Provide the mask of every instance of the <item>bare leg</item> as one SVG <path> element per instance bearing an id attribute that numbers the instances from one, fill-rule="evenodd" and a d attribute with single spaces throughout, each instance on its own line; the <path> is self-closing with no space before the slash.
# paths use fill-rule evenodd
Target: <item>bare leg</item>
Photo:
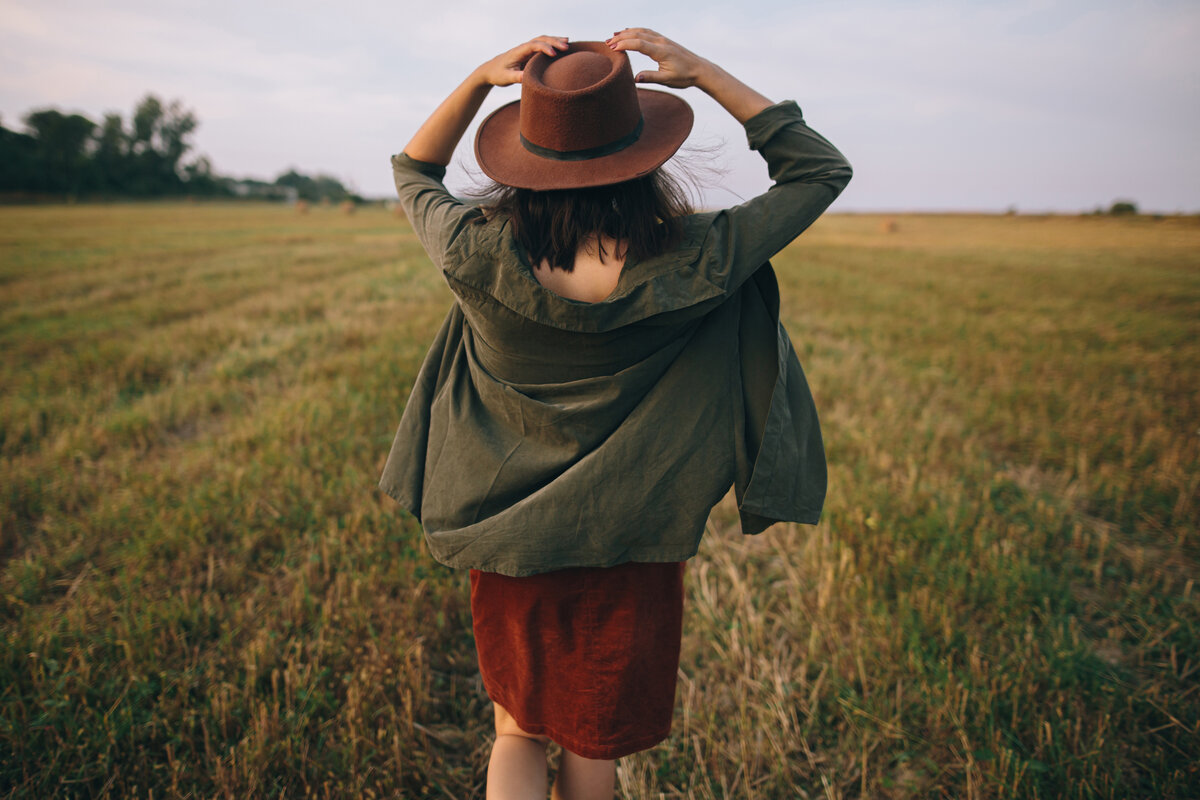
<path id="1" fill-rule="evenodd" d="M 552 792 L 552 800 L 612 800 L 615 792 L 615 760 L 590 760 L 563 748 L 557 777 Z"/>
<path id="2" fill-rule="evenodd" d="M 486 796 L 490 800 L 545 800 L 547 788 L 547 774 L 546 747 L 550 740 L 546 737 L 533 736 L 522 730 L 502 706 L 494 703 L 497 736 L 493 746 L 488 768 Z"/>
<path id="3" fill-rule="evenodd" d="M 547 786 L 546 755 L 545 745 L 533 739 L 514 734 L 502 734 L 497 737 L 492 749 L 487 776 L 486 797 L 490 800 L 545 800 Z"/>

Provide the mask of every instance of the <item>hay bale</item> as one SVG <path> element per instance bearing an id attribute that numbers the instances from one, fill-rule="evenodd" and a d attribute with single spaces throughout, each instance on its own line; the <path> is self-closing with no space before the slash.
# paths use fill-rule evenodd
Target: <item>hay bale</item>
<path id="1" fill-rule="evenodd" d="M 880 225 L 880 231 L 885 234 L 895 234 L 898 230 L 898 223 L 893 219 L 888 218 L 883 220 Z"/>

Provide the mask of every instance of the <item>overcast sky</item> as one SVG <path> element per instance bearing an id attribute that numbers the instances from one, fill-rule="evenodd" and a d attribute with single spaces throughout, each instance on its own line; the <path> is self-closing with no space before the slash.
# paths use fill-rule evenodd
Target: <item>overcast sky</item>
<path id="1" fill-rule="evenodd" d="M 193 143 L 224 174 L 272 179 L 289 167 L 331 174 L 369 197 L 391 194 L 389 155 L 399 150 L 427 114 L 475 65 L 539 32 L 598 40 L 627 25 L 651 27 L 710 58 L 770 97 L 799 101 L 810 125 L 835 143 L 855 166 L 855 177 L 835 210 L 1086 210 L 1128 197 L 1148 211 L 1200 211 L 1200 3 L 1195 0 L 1007 0 L 882 2 L 699 2 L 692 0 L 497 3 L 460 0 L 309 2 L 92 0 L 0 0 L 0 123 L 14 129 L 30 109 L 53 106 L 101 120 L 104 112 L 129 113 L 145 93 L 182 101 L 201 121 Z M 682 93 L 697 112 L 692 142 L 721 148 L 715 162 L 727 172 L 707 194 L 710 203 L 726 205 L 761 191 L 768 183 L 761 159 L 747 151 L 741 128 L 694 88 Z M 465 141 L 448 182 L 461 189 L 474 160 Z M 483 113 L 520 95 L 514 87 L 493 92 Z M 634 70 L 650 68 L 650 62 L 635 54 Z"/>

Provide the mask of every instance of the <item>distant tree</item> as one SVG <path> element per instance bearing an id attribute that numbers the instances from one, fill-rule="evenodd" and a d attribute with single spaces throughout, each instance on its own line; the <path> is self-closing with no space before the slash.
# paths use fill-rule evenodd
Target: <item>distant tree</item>
<path id="1" fill-rule="evenodd" d="M 1134 215 L 1138 214 L 1138 207 L 1136 203 L 1130 200 L 1116 200 L 1110 207 L 1108 213 L 1113 216 Z"/>
<path id="2" fill-rule="evenodd" d="M 192 148 L 188 138 L 198 128 L 198 123 L 193 112 L 183 109 L 178 101 L 170 103 L 161 118 L 158 134 L 162 152 L 173 173 L 179 174 L 182 157 Z"/>
<path id="3" fill-rule="evenodd" d="M 202 156 L 184 167 L 184 175 L 187 189 L 190 194 L 204 195 L 227 194 L 228 190 L 224 186 L 221 179 L 214 172 L 210 161 L 206 156 Z"/>
<path id="4" fill-rule="evenodd" d="M 106 114 L 95 140 L 95 148 L 92 159 L 93 173 L 93 183 L 96 189 L 103 193 L 120 193 L 128 180 L 131 168 L 130 157 L 130 137 L 125 131 L 122 117 L 115 113 Z"/>
<path id="5" fill-rule="evenodd" d="M 35 165 L 38 173 L 35 179 L 34 191 L 61 192 L 76 194 L 87 188 L 89 154 L 86 149 L 96 124 L 79 114 L 65 115 L 54 109 L 45 109 L 27 114 L 24 121 L 37 143 L 35 154 Z"/>
<path id="6" fill-rule="evenodd" d="M 232 195 L 277 198 L 292 197 L 339 202 L 348 199 L 362 201 L 333 177 L 319 174 L 311 177 L 292 170 L 280 176 L 274 184 L 261 181 L 237 181 L 217 174 L 207 156 L 184 161 L 192 148 L 191 137 L 199 125 L 195 114 L 177 101 L 165 103 L 153 94 L 147 94 L 136 106 L 127 124 L 119 113 L 107 113 L 100 125 L 79 114 L 67 114 L 52 108 L 33 110 L 23 118 L 27 130 L 20 132 L 0 126 L 0 192 L 12 198 L 92 194 L 101 196 Z"/>
<path id="7" fill-rule="evenodd" d="M 38 179 L 37 158 L 37 141 L 33 136 L 8 129 L 0 125 L 0 192 L 22 192 L 33 191 L 32 187 Z"/>
<path id="8" fill-rule="evenodd" d="M 4 130 L 0 137 L 0 191 L 56 195 L 76 195 L 92 192 L 108 195 L 160 196 L 168 194 L 220 192 L 209 163 L 185 165 L 182 160 L 191 147 L 189 138 L 198 125 L 195 116 L 177 101 L 165 105 L 151 93 L 136 106 L 132 119 L 132 130 L 127 130 L 120 114 L 108 113 L 100 126 L 80 114 L 65 114 L 53 108 L 32 111 L 24 117 L 26 133 Z M 191 177 L 199 182 L 192 188 L 186 184 Z"/>
<path id="9" fill-rule="evenodd" d="M 133 118 L 133 129 L 129 144 L 129 152 L 132 158 L 133 170 L 125 186 L 137 194 L 170 194 L 184 191 L 184 172 L 181 159 L 191 146 L 187 139 L 198 125 L 193 112 L 184 110 L 178 100 L 165 107 L 155 95 L 149 94 L 141 101 L 135 110 Z"/>
<path id="10" fill-rule="evenodd" d="M 276 177 L 275 185 L 295 188 L 300 199 L 315 202 L 326 200 L 333 202 L 339 202 L 352 197 L 348 191 L 341 182 L 331 176 L 320 174 L 314 177 L 307 176 L 293 169 Z"/>

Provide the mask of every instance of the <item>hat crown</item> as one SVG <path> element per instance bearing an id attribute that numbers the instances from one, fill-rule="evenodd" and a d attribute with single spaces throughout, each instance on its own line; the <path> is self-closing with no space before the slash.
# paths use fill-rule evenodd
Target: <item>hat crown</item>
<path id="1" fill-rule="evenodd" d="M 557 153 L 572 153 L 605 146 L 632 135 L 642 119 L 636 87 L 628 56 L 622 52 L 615 52 L 601 42 L 577 42 L 553 58 L 539 52 L 527 63 L 523 72 L 521 103 L 521 133 L 525 141 L 539 148 Z"/>
<path id="2" fill-rule="evenodd" d="M 627 53 L 613 51 L 605 42 L 574 42 L 553 57 L 541 52 L 530 58 L 522 70 L 521 99 L 496 109 L 480 126 L 475 142 L 475 154 L 484 173 L 501 184 L 538 191 L 580 188 L 614 184 L 644 176 L 663 164 L 679 148 L 693 125 L 692 109 L 677 95 L 637 87 Z"/>
<path id="3" fill-rule="evenodd" d="M 602 81 L 614 68 L 613 62 L 601 54 L 588 51 L 578 51 L 562 55 L 552 60 L 545 68 L 541 76 L 542 83 L 548 88 L 563 91 L 573 91 L 585 89 Z"/>

